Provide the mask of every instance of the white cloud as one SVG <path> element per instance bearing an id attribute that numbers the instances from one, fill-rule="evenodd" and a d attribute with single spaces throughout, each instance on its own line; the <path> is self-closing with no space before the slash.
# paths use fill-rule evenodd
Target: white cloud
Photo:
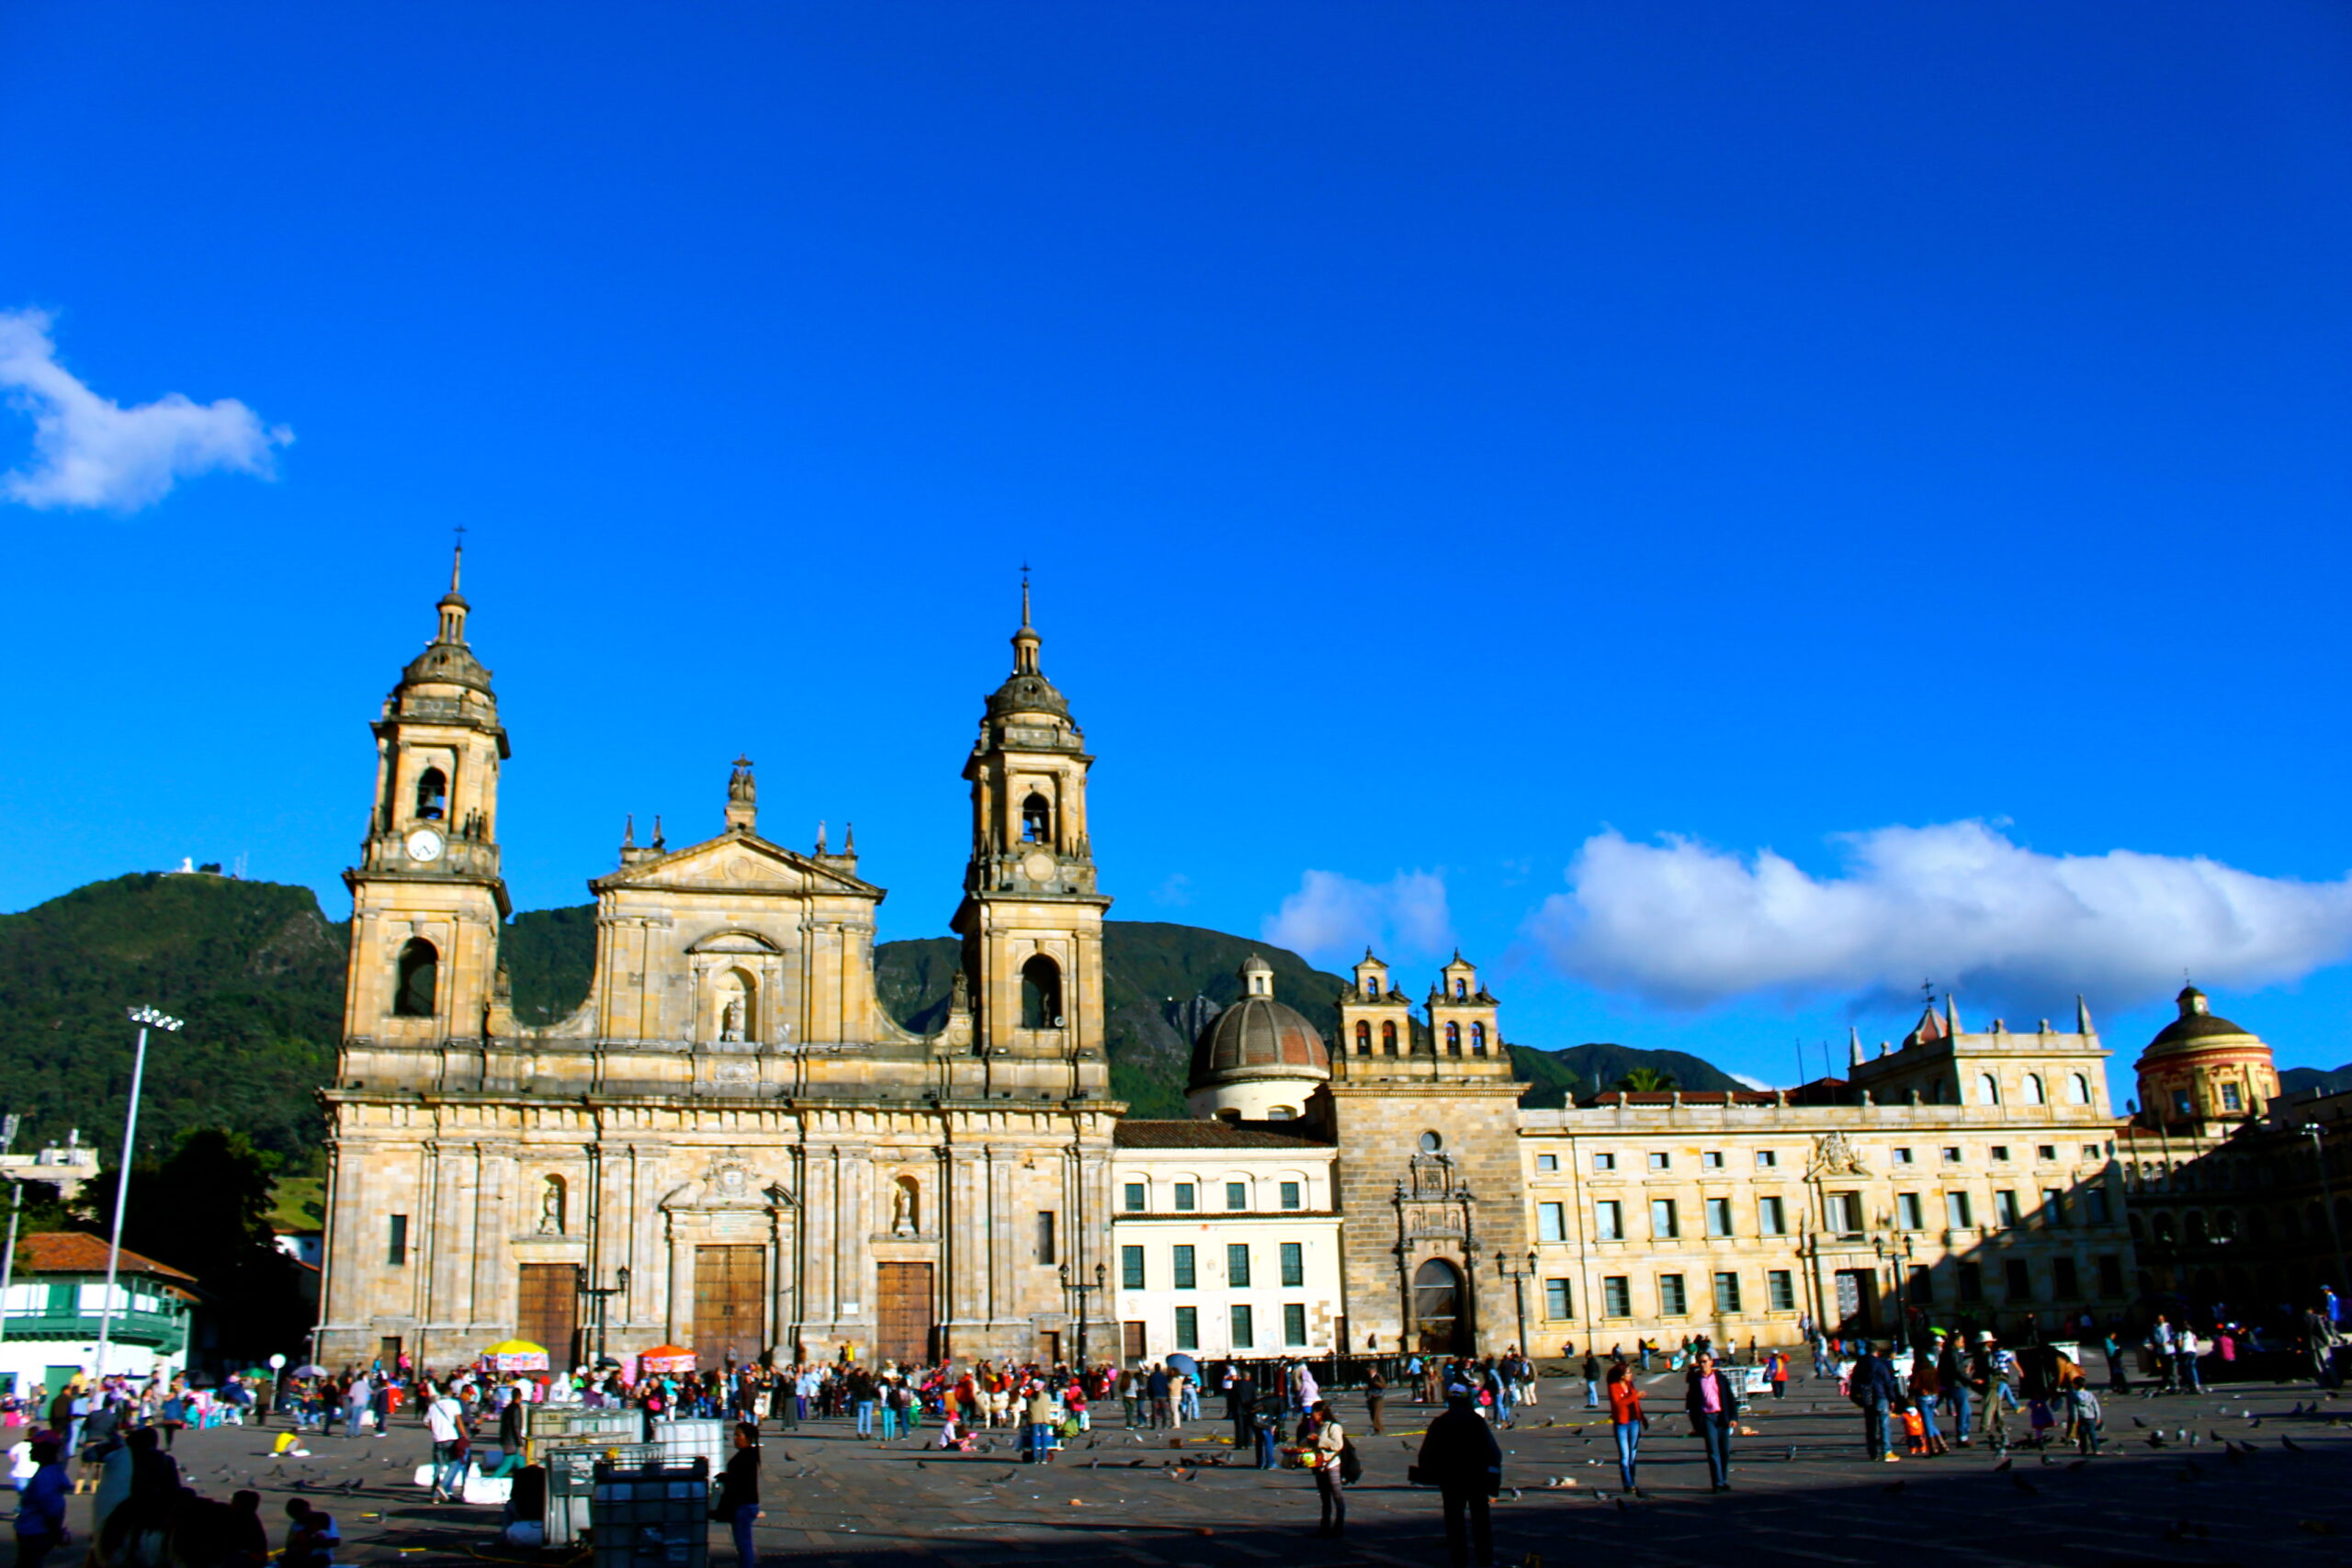
<path id="1" fill-rule="evenodd" d="M 130 513 L 160 501 L 180 479 L 220 468 L 273 478 L 275 448 L 293 441 L 285 426 L 265 427 L 254 411 L 233 398 L 201 405 L 176 392 L 129 409 L 96 393 L 58 363 L 45 311 L 0 311 L 0 383 L 11 405 L 33 418 L 33 460 L 28 468 L 0 476 L 0 496 L 36 508 L 103 508 Z"/>
<path id="2" fill-rule="evenodd" d="M 1299 890 L 1285 897 L 1278 912 L 1263 919 L 1261 931 L 1267 941 L 1307 955 L 1329 960 L 1351 959 L 1366 945 L 1401 954 L 1424 954 L 1446 951 L 1453 942 L 1442 874 L 1424 871 L 1400 872 L 1386 884 L 1368 884 L 1334 873 L 1312 870 L 1304 873 Z"/>
<path id="3" fill-rule="evenodd" d="M 1770 1082 L 1751 1076 L 1724 1069 L 1726 1076 L 1747 1088 L 1758 1091 L 1771 1091 L 1777 1087 Z"/>
<path id="4" fill-rule="evenodd" d="M 2188 968 L 2202 986 L 2254 987 L 2290 980 L 2352 955 L 2352 879 L 2320 884 L 2259 876 L 2211 861 L 2118 851 L 2099 855 L 2049 855 L 2019 846 L 1986 824 L 1973 821 L 1841 835 L 1846 863 L 1839 874 L 1817 879 L 1770 850 L 1745 858 L 1679 838 L 1638 845 L 1611 831 L 1589 839 L 1566 874 L 1572 890 L 1548 898 L 1530 919 L 1528 931 L 1566 975 L 1671 1006 L 1700 1007 L 1756 994 L 1886 1002 L 1930 981 L 1994 1006 L 2008 1000 L 2054 1009 L 2078 991 L 2098 1001 L 2146 1002 L 2170 995 Z"/>

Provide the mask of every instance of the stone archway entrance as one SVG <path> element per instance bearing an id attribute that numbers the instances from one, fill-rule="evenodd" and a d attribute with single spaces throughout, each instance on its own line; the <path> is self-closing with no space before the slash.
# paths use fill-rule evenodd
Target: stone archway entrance
<path id="1" fill-rule="evenodd" d="M 1419 1265 L 1412 1277 L 1413 1321 L 1418 1343 L 1413 1348 L 1424 1355 L 1457 1355 L 1469 1353 L 1470 1325 L 1462 1272 L 1447 1259 L 1429 1258 Z"/>

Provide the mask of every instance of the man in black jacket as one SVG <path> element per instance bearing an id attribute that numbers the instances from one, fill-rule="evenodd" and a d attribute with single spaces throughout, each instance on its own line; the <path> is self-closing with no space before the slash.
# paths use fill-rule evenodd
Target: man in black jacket
<path id="1" fill-rule="evenodd" d="M 1895 1459 L 1890 1445 L 1890 1413 L 1900 1402 L 1903 1389 L 1890 1360 L 1867 1343 L 1852 1367 L 1849 1381 L 1849 1396 L 1864 1411 L 1866 1450 L 1872 1461 Z"/>
<path id="2" fill-rule="evenodd" d="M 1253 1409 L 1257 1396 L 1257 1389 L 1253 1380 L 1245 1372 L 1237 1371 L 1227 1391 L 1227 1415 L 1233 1427 L 1233 1451 L 1237 1461 L 1244 1452 L 1255 1455 L 1257 1448 Z"/>
<path id="3" fill-rule="evenodd" d="M 1474 1547 L 1476 1568 L 1491 1568 L 1494 1561 L 1488 1501 L 1500 1489 L 1500 1450 L 1490 1426 L 1476 1411 L 1469 1387 L 1456 1383 L 1446 1387 L 1447 1409 L 1430 1423 L 1415 1472 L 1419 1483 L 1438 1485 L 1442 1493 L 1449 1560 L 1454 1568 L 1466 1568 Z"/>
<path id="4" fill-rule="evenodd" d="M 1718 1370 L 1712 1353 L 1698 1351 L 1687 1380 L 1686 1410 L 1705 1449 L 1713 1492 L 1729 1492 L 1728 1477 L 1730 1441 L 1739 1407 L 1737 1390 L 1730 1375 Z"/>

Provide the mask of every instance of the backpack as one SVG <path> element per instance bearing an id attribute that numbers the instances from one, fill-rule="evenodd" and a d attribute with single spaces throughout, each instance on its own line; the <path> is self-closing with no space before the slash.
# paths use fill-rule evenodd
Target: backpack
<path id="1" fill-rule="evenodd" d="M 1339 1457 L 1340 1474 L 1342 1484 L 1352 1485 L 1361 1481 L 1363 1472 L 1361 1457 L 1351 1437 L 1344 1440 Z"/>

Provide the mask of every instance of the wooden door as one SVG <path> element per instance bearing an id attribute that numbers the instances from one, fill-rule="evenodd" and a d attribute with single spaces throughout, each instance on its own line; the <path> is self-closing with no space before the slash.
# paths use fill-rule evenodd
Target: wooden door
<path id="1" fill-rule="evenodd" d="M 571 1264 L 526 1264 L 520 1266 L 516 1332 L 517 1337 L 543 1346 L 548 1353 L 550 1369 L 568 1369 L 576 1364 L 574 1338 L 577 1324 L 579 1274 Z"/>
<path id="2" fill-rule="evenodd" d="M 695 1247 L 695 1299 L 692 1346 L 703 1369 L 718 1368 L 730 1359 L 738 1365 L 755 1365 L 765 1346 L 765 1247 L 756 1245 L 706 1245 Z"/>
<path id="3" fill-rule="evenodd" d="M 1144 1322 L 1129 1321 L 1123 1324 L 1123 1359 L 1131 1365 L 1142 1362 L 1147 1355 Z"/>
<path id="4" fill-rule="evenodd" d="M 1060 1364 L 1062 1358 L 1062 1334 L 1058 1331 L 1040 1331 L 1037 1359 L 1040 1366 L 1049 1368 Z"/>
<path id="5" fill-rule="evenodd" d="M 1874 1270 L 1847 1269 L 1838 1271 L 1835 1277 L 1838 1319 L 1840 1335 L 1869 1334 L 1874 1331 L 1874 1314 L 1876 1275 Z"/>
<path id="6" fill-rule="evenodd" d="M 932 1358 L 934 1320 L 932 1264 L 925 1262 L 884 1262 L 877 1265 L 878 1325 L 876 1357 L 903 1366 L 927 1363 Z"/>

